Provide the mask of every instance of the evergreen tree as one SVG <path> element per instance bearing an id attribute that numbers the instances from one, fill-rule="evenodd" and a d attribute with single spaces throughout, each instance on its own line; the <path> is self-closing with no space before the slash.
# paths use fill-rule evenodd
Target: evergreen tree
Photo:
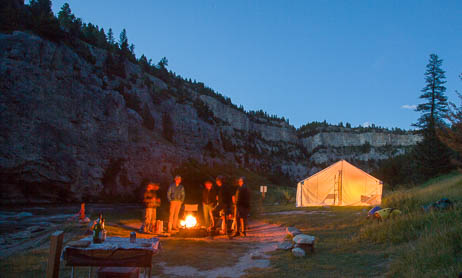
<path id="1" fill-rule="evenodd" d="M 99 32 L 96 26 L 95 26 L 91 23 L 87 23 L 89 24 L 84 24 L 82 30 L 83 37 L 86 42 L 92 45 L 97 45 L 97 33 Z"/>
<path id="2" fill-rule="evenodd" d="M 441 68 L 443 61 L 435 54 L 431 54 L 430 57 L 429 62 L 426 67 L 425 77 L 426 85 L 421 91 L 424 93 L 419 97 L 427 101 L 418 105 L 416 111 L 423 113 L 414 126 L 415 126 L 421 129 L 434 129 L 437 124 L 441 123 L 448 110 L 447 98 L 444 94 L 446 90 L 445 83 L 445 73 Z"/>
<path id="3" fill-rule="evenodd" d="M 168 59 L 165 57 L 163 57 L 158 63 L 158 67 L 161 69 L 166 69 L 166 68 L 168 65 Z"/>
<path id="4" fill-rule="evenodd" d="M 422 141 L 417 144 L 414 149 L 414 155 L 416 162 L 416 169 L 419 179 L 424 180 L 439 174 L 447 172 L 451 169 L 450 159 L 451 155 L 450 151 L 440 140 L 437 135 L 436 130 L 437 126 L 444 126 L 445 124 L 443 120 L 448 109 L 447 98 L 444 94 L 446 90 L 445 85 L 445 72 L 441 69 L 442 61 L 436 54 L 431 54 L 429 61 L 426 67 L 425 77 L 426 85 L 422 90 L 423 94 L 419 97 L 427 101 L 418 105 L 416 111 L 421 112 L 421 115 L 417 122 L 414 126 L 420 128 L 420 132 L 423 137 Z"/>
<path id="5" fill-rule="evenodd" d="M 65 3 L 61 8 L 61 9 L 58 14 L 58 21 L 60 25 L 64 30 L 69 32 L 71 30 L 75 17 L 72 13 L 72 12 L 68 3 Z"/>
<path id="6" fill-rule="evenodd" d="M 79 18 L 75 18 L 74 16 L 74 19 L 71 24 L 68 31 L 71 36 L 81 38 L 79 39 L 83 39 L 82 28 L 83 24 L 81 19 Z"/>
<path id="7" fill-rule="evenodd" d="M 14 0 L 4 0 L 0 6 L 0 31 L 4 31 L 8 32 L 16 30 L 20 30 L 24 28 L 25 23 L 24 6 L 21 2 Z"/>
<path id="8" fill-rule="evenodd" d="M 460 155 L 462 155 L 462 94 L 456 91 L 461 103 L 459 107 L 455 104 L 451 102 L 448 113 L 446 118 L 447 118 L 451 125 L 450 127 L 443 126 L 438 130 L 438 134 L 441 140 L 449 147 Z M 458 77 L 462 80 L 462 74 Z"/>
<path id="9" fill-rule="evenodd" d="M 144 71 L 149 73 L 151 71 L 151 67 L 152 59 L 147 60 L 146 56 L 143 54 L 142 54 L 138 61 L 138 62 Z"/>
<path id="10" fill-rule="evenodd" d="M 127 34 L 126 29 L 123 29 L 121 33 L 120 32 L 119 41 L 119 46 L 123 54 L 125 54 L 129 52 L 129 47 Z"/>
<path id="11" fill-rule="evenodd" d="M 107 48 L 107 38 L 105 32 L 103 28 L 102 28 L 97 32 L 96 37 L 97 47 L 102 48 Z"/>
<path id="12" fill-rule="evenodd" d="M 114 35 L 112 29 L 113 28 L 109 28 L 109 30 L 107 36 L 107 41 L 109 45 L 110 48 L 112 48 L 115 43 Z"/>
<path id="13" fill-rule="evenodd" d="M 30 20 L 30 27 L 34 32 L 47 38 L 53 40 L 58 40 L 63 38 L 64 34 L 60 27 L 57 19 L 54 15 L 51 8 L 51 0 L 31 0 L 29 6 L 29 10 L 31 15 Z"/>
<path id="14" fill-rule="evenodd" d="M 135 46 L 134 44 L 130 44 L 129 49 L 127 50 L 129 50 L 128 54 L 127 54 L 130 61 L 134 63 L 137 63 L 135 52 Z"/>

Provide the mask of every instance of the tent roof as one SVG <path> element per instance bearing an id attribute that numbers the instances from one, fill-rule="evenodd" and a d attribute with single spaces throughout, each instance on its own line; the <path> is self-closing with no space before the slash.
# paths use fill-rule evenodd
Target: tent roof
<path id="1" fill-rule="evenodd" d="M 335 163 L 312 175 L 304 179 L 299 181 L 298 183 L 299 183 L 312 178 L 324 172 L 340 163 L 346 163 L 351 166 L 357 169 L 368 176 L 378 181 L 382 182 L 382 181 L 364 171 L 355 166 L 347 161 L 343 159 Z"/>

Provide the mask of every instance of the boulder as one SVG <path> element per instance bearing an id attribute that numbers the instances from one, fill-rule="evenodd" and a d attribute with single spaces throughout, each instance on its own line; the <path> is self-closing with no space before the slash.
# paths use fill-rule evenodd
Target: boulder
<path id="1" fill-rule="evenodd" d="M 299 234 L 293 238 L 293 241 L 297 244 L 313 244 L 315 240 L 315 237 L 313 236 L 303 234 Z"/>
<path id="2" fill-rule="evenodd" d="M 277 249 L 280 250 L 289 250 L 293 248 L 293 243 L 290 241 L 284 241 L 279 244 L 278 245 Z"/>
<path id="3" fill-rule="evenodd" d="M 302 233 L 301 232 L 301 231 L 295 227 L 288 227 L 287 226 L 286 231 L 290 236 L 294 237 Z"/>
<path id="4" fill-rule="evenodd" d="M 306 254 L 304 250 L 300 248 L 293 248 L 292 250 L 292 254 L 297 257 L 304 257 Z"/>

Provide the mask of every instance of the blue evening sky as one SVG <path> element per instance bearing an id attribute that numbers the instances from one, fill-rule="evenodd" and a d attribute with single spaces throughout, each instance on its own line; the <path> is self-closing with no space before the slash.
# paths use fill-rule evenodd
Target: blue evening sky
<path id="1" fill-rule="evenodd" d="M 135 51 L 138 57 L 143 53 L 157 63 L 165 55 L 168 59 L 170 69 L 184 77 L 203 82 L 208 86 L 232 99 L 234 103 L 243 105 L 246 110 L 264 109 L 267 113 L 286 117 L 297 127 L 307 122 L 326 120 L 331 123 L 349 122 L 355 126 L 370 123 L 387 127 L 410 128 L 420 114 L 409 108 L 419 103 L 420 90 L 424 85 L 424 73 L 429 54 L 436 53 L 444 60 L 443 65 L 447 78 L 447 94 L 450 100 L 457 102 L 455 90 L 462 91 L 462 82 L 458 77 L 462 70 L 462 1 L 439 0 L 392 1 L 360 0 L 342 1 L 254 1 L 203 1 L 199 0 L 169 1 L 114 0 L 110 1 L 78 0 L 59 1 L 53 0 L 53 10 L 57 13 L 64 2 L 68 2 L 74 14 L 84 21 L 93 23 L 107 30 L 111 27 L 118 38 L 121 29 L 126 28 L 129 42 L 135 44 Z"/>

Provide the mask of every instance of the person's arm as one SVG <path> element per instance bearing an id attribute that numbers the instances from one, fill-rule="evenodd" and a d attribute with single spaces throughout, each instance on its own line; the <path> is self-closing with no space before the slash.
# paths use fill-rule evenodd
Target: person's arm
<path id="1" fill-rule="evenodd" d="M 181 194 L 180 196 L 181 202 L 184 202 L 185 196 L 185 191 L 184 186 L 181 186 L 181 192 L 180 190 Z"/>
<path id="2" fill-rule="evenodd" d="M 211 190 L 213 190 L 212 201 L 215 208 L 218 204 L 218 194 L 217 190 L 213 189 Z"/>
<path id="3" fill-rule="evenodd" d="M 172 186 L 169 186 L 167 194 L 167 198 L 169 202 L 173 200 L 171 200 Z"/>

